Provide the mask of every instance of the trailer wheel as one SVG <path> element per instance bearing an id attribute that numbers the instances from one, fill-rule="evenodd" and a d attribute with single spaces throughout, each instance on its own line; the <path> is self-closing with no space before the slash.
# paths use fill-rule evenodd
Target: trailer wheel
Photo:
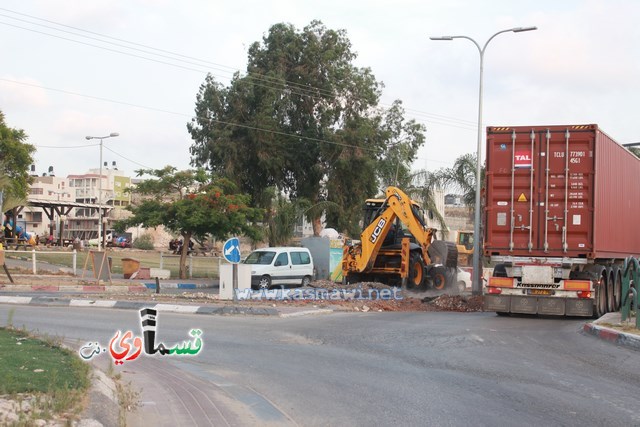
<path id="1" fill-rule="evenodd" d="M 610 267 L 606 269 L 607 285 L 607 312 L 612 312 L 616 311 L 615 307 L 614 286 L 614 281 L 613 272 Z"/>
<path id="2" fill-rule="evenodd" d="M 596 265 L 586 267 L 584 272 L 589 278 L 595 282 L 594 312 L 593 314 L 594 318 L 598 318 L 607 313 L 607 279 L 606 269 L 602 266 Z"/>
<path id="3" fill-rule="evenodd" d="M 606 298 L 607 290 L 606 282 L 601 275 L 600 279 L 600 283 L 595 285 L 595 310 L 594 315 L 598 318 L 603 316 L 607 311 L 607 302 Z"/>
<path id="4" fill-rule="evenodd" d="M 594 317 L 598 318 L 606 314 L 606 289 L 605 285 L 601 283 L 601 284 L 597 285 L 595 291 L 595 306 Z"/>

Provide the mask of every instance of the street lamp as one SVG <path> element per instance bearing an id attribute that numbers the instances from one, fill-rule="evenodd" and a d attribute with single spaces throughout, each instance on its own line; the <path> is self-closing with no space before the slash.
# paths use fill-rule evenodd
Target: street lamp
<path id="1" fill-rule="evenodd" d="M 482 123 L 483 101 L 483 70 L 484 54 L 489 42 L 498 35 L 503 33 L 510 32 L 518 33 L 528 31 L 537 30 L 536 26 L 530 27 L 519 27 L 503 30 L 496 33 L 491 36 L 482 47 L 472 38 L 463 35 L 453 36 L 430 37 L 431 40 L 444 41 L 448 41 L 460 38 L 470 40 L 478 49 L 480 56 L 479 91 L 478 123 L 477 130 L 477 151 L 476 174 L 475 205 L 474 232 L 473 263 L 472 291 L 473 295 L 482 295 L 482 281 L 480 257 L 480 219 L 481 201 L 480 194 L 481 190 L 482 144 Z"/>
<path id="2" fill-rule="evenodd" d="M 102 163 L 102 156 L 103 140 L 109 138 L 114 137 L 118 137 L 119 133 L 113 132 L 106 136 L 99 137 L 89 136 L 84 137 L 88 140 L 95 139 L 100 139 L 100 172 L 98 184 L 99 185 L 98 192 L 98 204 L 99 218 L 98 229 L 98 246 L 100 250 L 104 249 L 103 245 L 106 243 L 101 240 L 102 236 Z"/>

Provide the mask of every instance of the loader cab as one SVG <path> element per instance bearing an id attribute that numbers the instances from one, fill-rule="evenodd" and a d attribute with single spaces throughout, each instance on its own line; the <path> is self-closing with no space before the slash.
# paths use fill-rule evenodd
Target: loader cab
<path id="1" fill-rule="evenodd" d="M 365 203 L 363 212 L 364 213 L 362 230 L 366 229 L 385 209 L 384 203 L 386 199 L 367 199 Z M 391 232 L 389 232 L 383 243 L 383 247 L 400 244 L 403 237 L 410 237 L 412 243 L 416 243 L 416 240 L 403 223 L 397 217 Z M 424 214 L 419 204 L 412 200 L 412 209 L 415 215 L 424 226 L 425 223 Z"/>

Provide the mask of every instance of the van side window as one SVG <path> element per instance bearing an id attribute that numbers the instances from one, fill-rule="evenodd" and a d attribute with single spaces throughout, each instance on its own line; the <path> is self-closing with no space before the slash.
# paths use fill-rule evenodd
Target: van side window
<path id="1" fill-rule="evenodd" d="M 293 266 L 294 265 L 301 265 L 310 264 L 310 258 L 309 253 L 305 252 L 291 252 L 291 257 Z"/>
<path id="2" fill-rule="evenodd" d="M 284 253 L 280 253 L 276 259 L 274 266 L 284 266 L 288 265 L 288 257 L 286 252 L 282 252 Z"/>

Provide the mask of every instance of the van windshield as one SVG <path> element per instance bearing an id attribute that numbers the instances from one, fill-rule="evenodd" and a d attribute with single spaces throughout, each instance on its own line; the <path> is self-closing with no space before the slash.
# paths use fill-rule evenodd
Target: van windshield
<path id="1" fill-rule="evenodd" d="M 270 265 L 275 255 L 275 252 L 267 251 L 255 251 L 248 256 L 244 262 L 246 264 L 251 264 Z"/>

